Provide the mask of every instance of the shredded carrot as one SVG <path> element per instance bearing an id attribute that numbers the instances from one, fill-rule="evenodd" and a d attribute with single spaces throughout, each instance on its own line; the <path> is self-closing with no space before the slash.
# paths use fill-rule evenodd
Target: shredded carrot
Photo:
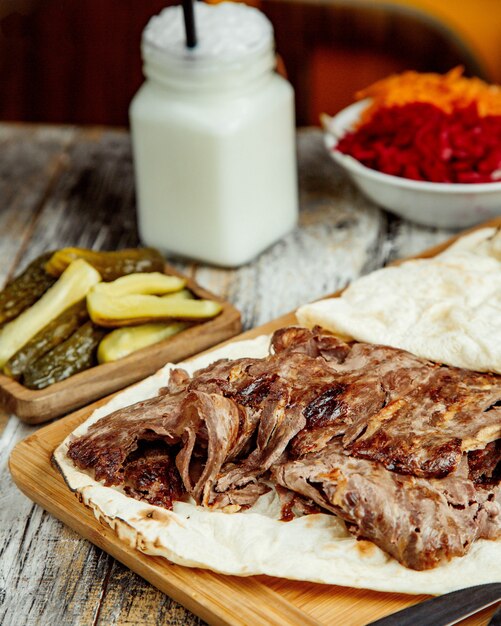
<path id="1" fill-rule="evenodd" d="M 413 71 L 409 71 L 383 79 L 360 91 L 356 95 L 357 99 L 371 98 L 373 102 L 371 106 L 366 109 L 361 120 L 362 124 L 371 119 L 375 112 L 382 107 L 401 106 L 410 103 L 418 102 L 432 104 L 447 113 L 476 104 L 479 116 L 496 115 L 501 115 L 501 87 L 497 85 L 490 85 L 478 78 L 467 78 L 463 76 L 463 67 L 456 67 L 444 75 L 433 73 L 420 73 Z"/>

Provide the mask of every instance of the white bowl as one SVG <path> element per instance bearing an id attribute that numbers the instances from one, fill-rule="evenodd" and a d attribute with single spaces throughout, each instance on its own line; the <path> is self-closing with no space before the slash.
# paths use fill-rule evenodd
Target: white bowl
<path id="1" fill-rule="evenodd" d="M 363 110 L 370 104 L 370 100 L 363 100 L 347 107 L 331 118 L 326 115 L 322 121 L 326 131 L 325 144 L 333 159 L 344 168 L 353 181 L 366 196 L 377 204 L 402 217 L 423 225 L 448 228 L 466 228 L 501 214 L 501 182 L 471 184 L 422 182 L 386 174 L 367 167 L 352 157 L 334 150 L 340 138 L 353 128 Z"/>

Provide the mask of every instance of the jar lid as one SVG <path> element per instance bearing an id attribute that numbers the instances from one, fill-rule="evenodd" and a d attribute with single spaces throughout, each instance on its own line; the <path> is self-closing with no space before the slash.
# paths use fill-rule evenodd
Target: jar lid
<path id="1" fill-rule="evenodd" d="M 211 5 L 195 0 L 194 8 L 197 37 L 197 45 L 193 48 L 187 48 L 185 44 L 185 35 L 182 6 L 178 5 L 166 8 L 158 15 L 151 18 L 143 32 L 142 47 L 144 58 L 153 60 L 157 63 L 178 61 L 182 63 L 189 62 L 198 66 L 232 66 L 263 55 L 273 50 L 273 28 L 267 17 L 258 10 L 240 3 L 226 2 L 215 5 Z"/>

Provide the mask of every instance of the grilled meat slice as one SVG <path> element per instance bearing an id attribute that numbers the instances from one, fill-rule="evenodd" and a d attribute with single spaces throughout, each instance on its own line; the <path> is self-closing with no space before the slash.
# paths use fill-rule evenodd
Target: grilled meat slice
<path id="1" fill-rule="evenodd" d="M 501 396 L 501 381 L 496 376 L 447 367 L 439 367 L 427 379 L 413 388 L 410 393 L 400 399 L 391 413 L 387 413 L 389 407 L 374 415 L 368 420 L 366 432 L 349 446 L 350 453 L 357 457 L 380 461 L 390 470 L 422 477 L 444 477 L 457 467 L 465 451 L 476 450 L 501 437 L 501 407 L 495 406 Z"/>
<path id="2" fill-rule="evenodd" d="M 311 384 L 317 395 L 309 395 L 310 401 L 304 412 L 307 424 L 291 443 L 290 454 L 296 457 L 319 450 L 333 437 L 343 434 L 343 445 L 353 456 L 378 461 L 390 470 L 427 478 L 444 477 L 457 468 L 464 452 L 481 449 L 501 437 L 501 377 L 433 364 L 399 349 L 354 342 L 347 353 L 344 343 L 317 330 L 309 334 L 303 329 L 297 329 L 297 343 L 292 339 L 296 329 L 289 328 L 279 336 L 275 347 L 294 358 L 297 352 L 313 355 L 314 363 L 323 361 L 331 371 L 322 378 L 311 368 Z M 320 346 L 328 341 L 331 346 L 320 355 Z M 296 389 L 302 381 L 289 379 Z M 338 344 L 342 355 L 334 348 Z"/>
<path id="3" fill-rule="evenodd" d="M 208 504 L 213 483 L 224 462 L 232 460 L 250 437 L 257 423 L 255 417 L 233 401 L 223 396 L 196 391 L 185 391 L 174 396 L 162 395 L 114 412 L 90 427 L 87 434 L 72 441 L 68 449 L 68 455 L 79 468 L 94 471 L 95 478 L 107 485 L 123 486 L 128 484 L 131 464 L 138 465 L 138 450 L 144 447 L 145 442 L 163 444 L 164 454 L 169 458 L 175 450 L 175 464 L 182 480 L 184 490 L 199 503 Z M 143 458 L 142 468 L 145 472 L 159 460 L 157 455 L 155 459 Z M 130 491 L 134 497 L 140 497 L 138 489 Z M 145 494 L 143 498 L 147 500 L 151 494 Z"/>
<path id="4" fill-rule="evenodd" d="M 122 486 L 130 495 L 166 506 L 185 492 L 205 507 L 249 506 L 268 488 L 261 480 L 271 469 L 277 483 L 311 499 L 324 508 L 340 515 L 359 536 L 369 538 L 409 567 L 423 569 L 465 552 L 477 537 L 498 538 L 500 533 L 501 377 L 440 366 L 397 349 L 360 343 L 349 344 L 317 329 L 287 328 L 273 334 L 271 355 L 263 359 L 220 360 L 190 377 L 183 370 L 175 369 L 161 395 L 114 412 L 90 427 L 87 433 L 71 442 L 67 453 L 78 467 L 92 472 L 105 484 Z"/>
<path id="5" fill-rule="evenodd" d="M 477 490 L 473 482 L 467 478 L 468 468 L 465 462 L 457 470 L 444 479 L 427 480 L 387 471 L 381 464 L 348 456 L 339 438 L 330 442 L 322 451 L 274 466 L 271 477 L 280 485 L 311 499 L 324 508 L 342 517 L 358 537 L 370 540 L 409 568 L 420 570 L 434 567 L 443 561 L 466 553 L 473 541 L 479 538 L 501 538 L 501 486 L 494 487 L 490 490 Z"/>
<path id="6" fill-rule="evenodd" d="M 485 449 L 475 450 L 468 453 L 469 478 L 478 484 L 496 484 L 500 482 L 501 478 L 501 439 L 486 445 Z"/>
<path id="7" fill-rule="evenodd" d="M 168 448 L 160 441 L 149 442 L 145 441 L 129 456 L 124 466 L 123 483 L 123 489 L 126 494 L 137 499 L 144 500 L 153 505 L 160 506 L 167 509 L 172 509 L 173 501 L 181 499 L 185 492 L 180 475 L 176 467 L 174 459 L 175 453 L 175 448 Z"/>
<path id="8" fill-rule="evenodd" d="M 73 440 L 69 446 L 67 454 L 77 467 L 87 470 L 93 470 L 96 481 L 102 481 L 106 486 L 118 485 L 123 482 L 124 466 L 129 456 L 136 451 L 141 441 L 161 440 L 170 445 L 178 444 L 183 430 L 184 417 L 181 412 L 181 398 L 162 395 L 135 404 L 111 413 L 91 426 L 86 434 Z"/>
<path id="9" fill-rule="evenodd" d="M 298 328 L 288 328 L 275 332 L 272 343 L 274 353 L 264 359 L 221 360 L 200 371 L 191 379 L 182 371 L 174 370 L 165 394 L 121 410 L 99 421 L 97 435 L 92 428 L 81 443 L 73 442 L 70 452 L 82 466 L 95 468 L 97 479 L 113 483 L 113 476 L 147 430 L 171 444 L 190 439 L 185 431 L 191 429 L 181 408 L 187 393 L 197 392 L 225 398 L 239 407 L 230 411 L 238 413 L 239 429 L 235 440 L 231 438 L 223 464 L 238 458 L 239 466 L 219 469 L 214 490 L 220 492 L 254 481 L 276 461 L 286 448 L 293 457 L 320 450 L 334 437 L 343 435 L 343 445 L 354 456 L 378 461 L 391 470 L 424 477 L 443 477 L 456 469 L 464 452 L 481 449 L 501 436 L 500 408 L 501 384 L 499 377 L 439 366 L 394 348 L 357 343 L 350 345 L 326 333 Z"/>

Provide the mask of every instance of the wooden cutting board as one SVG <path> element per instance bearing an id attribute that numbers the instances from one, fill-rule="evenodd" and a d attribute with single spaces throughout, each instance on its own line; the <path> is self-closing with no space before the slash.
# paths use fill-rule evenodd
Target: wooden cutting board
<path id="1" fill-rule="evenodd" d="M 81 504 L 67 487 L 61 475 L 51 464 L 51 457 L 54 450 L 68 434 L 84 421 L 95 408 L 108 400 L 104 399 L 40 430 L 17 445 L 10 458 L 10 470 L 17 486 L 31 499 L 93 543 L 107 552 L 210 624 L 240 626 L 257 624 L 318 626 L 323 625 L 360 626 L 423 600 L 426 596 L 384 593 L 259 576 L 245 578 L 226 576 L 204 570 L 187 568 L 172 564 L 163 558 L 145 555 L 122 544 L 111 529 L 97 522 L 91 511 Z M 282 326 L 294 323 L 295 319 L 292 313 L 236 337 L 232 341 L 250 338 L 270 332 Z M 471 626 L 486 625 L 494 609 L 487 609 L 463 622 Z M 420 257 L 431 257 L 446 248 L 453 240 L 422 253 Z M 490 221 L 488 225 L 501 226 L 501 219 Z"/>

